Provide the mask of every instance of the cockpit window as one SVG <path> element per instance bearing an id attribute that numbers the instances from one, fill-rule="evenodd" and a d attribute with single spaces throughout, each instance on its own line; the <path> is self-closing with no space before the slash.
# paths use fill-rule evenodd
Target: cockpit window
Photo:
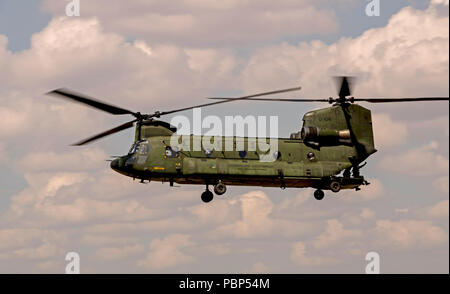
<path id="1" fill-rule="evenodd" d="M 139 144 L 139 151 L 138 151 L 140 155 L 144 155 L 148 154 L 149 150 L 149 146 L 147 142 L 143 142 Z"/>
<path id="2" fill-rule="evenodd" d="M 138 145 L 137 143 L 136 143 L 132 145 L 129 151 L 129 154 L 132 154 L 136 152 L 137 151 Z"/>
<path id="3" fill-rule="evenodd" d="M 139 141 L 132 145 L 132 146 L 130 149 L 129 154 L 133 154 L 137 153 L 141 155 L 145 155 L 148 154 L 149 150 L 149 148 L 148 141 Z"/>

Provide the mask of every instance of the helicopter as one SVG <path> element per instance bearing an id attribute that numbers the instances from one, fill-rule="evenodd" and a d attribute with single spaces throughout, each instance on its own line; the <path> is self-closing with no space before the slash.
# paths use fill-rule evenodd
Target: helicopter
<path id="1" fill-rule="evenodd" d="M 449 101 L 449 97 L 383 98 L 356 98 L 351 95 L 352 77 L 336 77 L 338 85 L 338 96 L 320 99 L 300 98 L 266 98 L 262 96 L 298 91 L 302 87 L 297 87 L 238 97 L 210 97 L 217 101 L 166 111 L 158 111 L 146 114 L 115 106 L 65 88 L 56 89 L 46 94 L 52 95 L 83 104 L 114 115 L 132 115 L 134 119 L 111 129 L 81 141 L 72 145 L 80 146 L 132 127 L 136 124 L 134 141 L 128 154 L 111 159 L 110 166 L 114 171 L 134 179 L 139 179 L 141 183 L 153 181 L 182 184 L 206 185 L 206 189 L 201 195 L 201 200 L 206 203 L 212 201 L 215 194 L 219 196 L 226 194 L 227 186 L 252 186 L 290 188 L 314 188 L 314 199 L 321 200 L 325 197 L 324 189 L 337 193 L 344 189 L 360 190 L 362 186 L 370 184 L 360 173 L 366 159 L 376 151 L 374 140 L 371 111 L 355 102 L 382 103 L 432 101 Z M 324 102 L 332 106 L 307 112 L 303 117 L 303 124 L 300 130 L 294 133 L 288 138 L 276 138 L 277 150 L 271 154 L 273 161 L 261 161 L 261 156 L 267 156 L 264 150 L 249 150 L 250 137 L 222 137 L 222 142 L 229 141 L 236 147 L 238 141 L 243 142 L 245 147 L 231 151 L 211 150 L 204 148 L 197 150 L 184 150 L 170 144 L 171 137 L 177 133 L 177 128 L 158 118 L 163 116 L 187 110 L 243 100 L 289 102 Z M 189 135 L 194 140 L 202 141 L 202 136 Z M 214 195 L 210 190 L 209 186 L 213 186 Z"/>

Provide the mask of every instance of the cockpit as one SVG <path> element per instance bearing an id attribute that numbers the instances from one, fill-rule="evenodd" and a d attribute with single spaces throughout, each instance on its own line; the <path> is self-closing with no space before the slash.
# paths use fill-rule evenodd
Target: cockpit
<path id="1" fill-rule="evenodd" d="M 143 141 L 138 141 L 133 144 L 130 149 L 128 154 L 130 155 L 134 154 L 143 155 L 147 155 L 149 152 L 149 148 L 148 141 L 146 140 L 141 140 Z"/>

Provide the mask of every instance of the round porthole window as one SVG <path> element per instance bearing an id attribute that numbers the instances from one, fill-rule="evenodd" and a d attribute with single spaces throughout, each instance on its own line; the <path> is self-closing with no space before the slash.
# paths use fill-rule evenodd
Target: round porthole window
<path id="1" fill-rule="evenodd" d="M 308 152 L 307 154 L 307 158 L 310 160 L 314 160 L 315 158 L 315 154 L 312 152 Z"/>
<path id="2" fill-rule="evenodd" d="M 213 151 L 208 149 L 204 151 L 206 156 L 209 157 L 212 155 Z"/>
<path id="3" fill-rule="evenodd" d="M 168 146 L 167 146 L 165 150 L 165 156 L 168 158 L 173 158 L 178 157 L 178 148 L 175 147 L 173 150 L 172 147 Z"/>
<path id="4" fill-rule="evenodd" d="M 273 153 L 274 160 L 275 158 L 276 160 L 281 158 L 281 154 L 282 156 L 281 152 L 277 151 Z"/>

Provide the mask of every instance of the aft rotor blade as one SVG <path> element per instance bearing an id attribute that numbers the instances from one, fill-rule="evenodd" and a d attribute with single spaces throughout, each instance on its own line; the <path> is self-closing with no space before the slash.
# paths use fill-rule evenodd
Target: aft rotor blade
<path id="1" fill-rule="evenodd" d="M 71 145 L 73 146 L 80 146 L 91 142 L 107 136 L 121 131 L 132 127 L 137 120 L 136 118 L 135 120 L 131 121 L 114 128 L 96 135 L 79 142 L 74 144 Z"/>
<path id="2" fill-rule="evenodd" d="M 355 98 L 351 100 L 355 101 L 359 101 L 373 103 L 380 103 L 401 102 L 409 102 L 430 101 L 450 101 L 449 97 L 419 97 L 415 98 Z"/>
<path id="3" fill-rule="evenodd" d="M 249 98 L 244 100 L 259 101 L 272 101 L 291 102 L 329 102 L 329 99 L 318 99 L 298 98 L 300 99 L 294 98 Z M 208 99 L 212 99 L 233 100 L 239 100 L 238 98 L 218 97 L 212 97 Z"/>
<path id="4" fill-rule="evenodd" d="M 449 97 L 419 97 L 415 98 L 346 98 L 346 102 L 361 102 L 378 103 L 401 102 L 409 102 L 432 101 L 449 101 Z M 293 98 L 250 98 L 245 100 L 258 101 L 267 101 L 290 102 L 326 102 L 328 103 L 337 102 L 337 100 L 333 98 L 323 99 Z M 212 97 L 211 99 L 234 100 L 237 98 L 217 97 Z"/>
<path id="5" fill-rule="evenodd" d="M 215 102 L 202 104 L 194 106 L 182 108 L 174 110 L 162 112 L 158 112 L 153 115 L 154 117 L 158 117 L 162 115 L 165 115 L 173 113 L 187 110 L 195 108 L 210 106 L 229 102 L 239 100 L 246 100 L 251 98 L 269 95 L 277 94 L 295 91 L 301 90 L 301 87 L 294 87 L 296 88 L 292 88 L 279 90 L 267 92 L 255 94 L 231 99 L 227 99 Z"/>
<path id="6" fill-rule="evenodd" d="M 127 114 L 136 115 L 136 113 L 132 111 L 119 107 L 111 105 L 106 103 L 90 97 L 73 91 L 65 88 L 60 88 L 47 93 L 47 94 L 56 96 L 87 105 L 94 108 L 116 115 L 120 115 Z"/>
<path id="7" fill-rule="evenodd" d="M 352 92 L 352 88 L 355 78 L 350 76 L 335 76 L 334 79 L 336 84 L 339 88 L 339 89 L 338 93 L 339 97 L 345 97 L 350 96 Z"/>

